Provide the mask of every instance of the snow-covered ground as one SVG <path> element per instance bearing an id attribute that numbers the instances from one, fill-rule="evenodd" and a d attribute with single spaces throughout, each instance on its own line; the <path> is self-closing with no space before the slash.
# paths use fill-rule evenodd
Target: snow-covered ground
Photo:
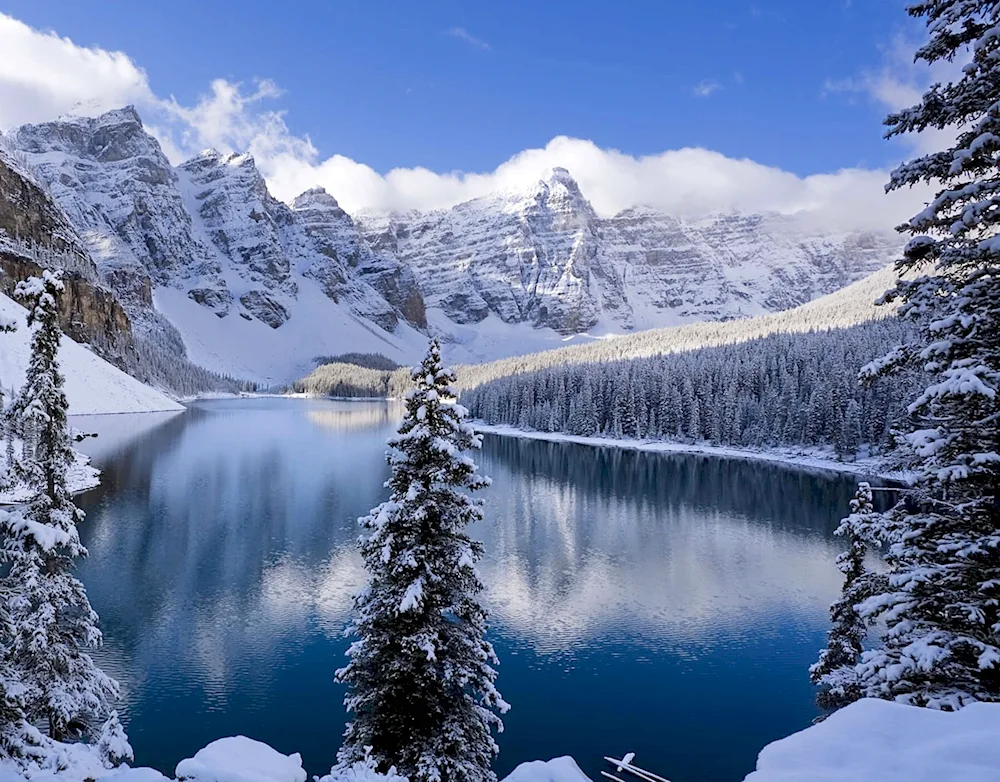
<path id="1" fill-rule="evenodd" d="M 996 782 L 1000 776 L 1000 704 L 986 703 L 973 704 L 953 714 L 873 699 L 864 699 L 835 713 L 822 722 L 765 746 L 758 756 L 757 767 L 743 782 Z M 192 782 L 307 782 L 300 754 L 284 755 L 265 744 L 240 736 L 217 740 L 176 766 L 175 778 Z M 36 782 L 80 782 L 102 779 L 106 782 L 166 782 L 167 777 L 150 768 L 105 768 L 93 748 L 78 745 L 58 745 L 49 761 L 25 775 Z M 502 782 L 585 782 L 589 781 L 571 757 L 560 757 L 546 762 L 537 761 L 521 764 Z M 318 782 L 402 782 L 401 778 L 381 775 L 362 764 L 321 777 Z M 0 762 L 0 782 L 14 782 L 25 777 L 10 765 Z M 653 770 L 669 778 L 669 768 Z M 725 736 L 719 736 L 720 746 L 724 746 Z M 623 772 L 624 779 L 635 779 Z"/>
<path id="2" fill-rule="evenodd" d="M 91 457 L 75 450 L 75 461 L 68 471 L 67 478 L 69 489 L 74 493 L 97 487 L 100 483 L 100 472 L 90 464 Z M 23 485 L 18 485 L 6 491 L 0 491 L 0 506 L 25 502 L 30 499 L 32 493 L 29 488 Z M 6 470 L 5 455 L 0 452 L 0 471 Z M 16 448 L 20 449 L 20 444 L 16 441 Z"/>
<path id="3" fill-rule="evenodd" d="M 138 381 L 102 359 L 83 346 L 64 336 L 61 342 L 59 360 L 66 379 L 66 389 L 70 415 L 84 415 L 182 410 L 182 406 L 158 391 Z M 6 318 L 17 321 L 17 331 L 11 334 L 0 334 L 0 383 L 7 392 L 23 384 L 30 355 L 30 332 L 26 322 L 26 310 L 7 296 L 0 295 L 0 319 Z"/>
<path id="4" fill-rule="evenodd" d="M 882 477 L 899 480 L 904 479 L 903 475 L 887 471 L 882 467 L 878 459 L 866 458 L 851 462 L 839 462 L 831 450 L 788 448 L 753 449 L 711 445 L 702 443 L 692 444 L 674 442 L 624 439 L 575 435 L 524 430 L 504 425 L 490 425 L 475 420 L 474 425 L 477 431 L 505 436 L 556 442 L 566 442 L 601 447 L 612 447 L 651 452 L 700 454 L 730 458 L 779 463 L 798 469 L 818 471 L 832 471 L 851 474 Z"/>
<path id="5" fill-rule="evenodd" d="M 302 278 L 294 313 L 280 328 L 274 329 L 257 319 L 247 320 L 234 314 L 220 319 L 210 310 L 196 303 L 181 291 L 165 287 L 154 290 L 154 304 L 180 331 L 190 358 L 195 363 L 221 373 L 271 384 L 287 383 L 304 376 L 315 367 L 315 357 L 352 351 L 380 353 L 395 361 L 409 361 L 426 347 L 426 337 L 404 323 L 400 323 L 395 334 L 391 334 L 352 314 L 326 297 L 310 279 Z"/>
<path id="6" fill-rule="evenodd" d="M 824 721 L 766 746 L 759 755 L 756 770 L 745 778 L 745 782 L 998 782 L 1000 776 L 1000 703 L 974 703 L 953 714 L 873 699 L 864 699 L 836 712 Z"/>
<path id="7" fill-rule="evenodd" d="M 174 773 L 177 780 L 192 782 L 306 782 L 307 777 L 300 754 L 284 755 L 266 744 L 243 736 L 221 738 L 200 750 L 192 757 L 179 762 Z M 19 782 L 25 778 L 40 782 L 83 782 L 100 779 L 106 782 L 167 782 L 168 778 L 152 768 L 122 766 L 110 769 L 105 767 L 97 750 L 91 746 L 80 744 L 54 744 L 46 760 L 23 773 L 8 761 L 0 761 L 0 782 Z M 537 761 L 521 764 L 502 782 L 589 782 L 571 757 L 559 757 L 547 762 Z M 404 777 L 380 774 L 365 763 L 355 763 L 351 768 L 331 770 L 331 774 L 316 778 L 318 782 L 406 782 Z"/>

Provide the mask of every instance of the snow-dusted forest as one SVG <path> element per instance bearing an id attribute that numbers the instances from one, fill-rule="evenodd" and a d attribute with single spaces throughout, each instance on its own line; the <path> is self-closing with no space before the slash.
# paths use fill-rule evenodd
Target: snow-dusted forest
<path id="1" fill-rule="evenodd" d="M 920 379 L 909 375 L 887 383 L 863 386 L 855 379 L 861 367 L 907 337 L 911 328 L 900 321 L 890 320 L 844 329 L 802 334 L 777 334 L 737 344 L 644 358 L 562 366 L 496 379 L 464 393 L 461 400 L 476 418 L 490 424 L 502 424 L 548 432 L 628 438 L 661 439 L 752 447 L 783 446 L 831 446 L 842 459 L 854 459 L 863 444 L 879 449 L 889 444 L 890 432 Z"/>

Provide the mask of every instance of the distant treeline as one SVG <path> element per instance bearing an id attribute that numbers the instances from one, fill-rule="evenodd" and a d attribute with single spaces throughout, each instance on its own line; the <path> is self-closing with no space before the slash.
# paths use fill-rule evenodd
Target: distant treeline
<path id="1" fill-rule="evenodd" d="M 863 443 L 878 448 L 886 444 L 892 427 L 919 386 L 919 377 L 894 378 L 865 388 L 856 381 L 861 367 L 907 339 L 911 325 L 894 318 L 848 328 L 799 334 L 776 334 L 735 344 L 643 358 L 554 367 L 492 380 L 462 394 L 462 402 L 475 417 L 487 423 L 578 435 L 675 440 L 747 447 L 790 446 L 833 446 L 840 458 L 853 459 Z"/>
<path id="2" fill-rule="evenodd" d="M 390 372 L 400 368 L 400 364 L 379 353 L 355 352 L 349 352 L 335 356 L 319 356 L 314 359 L 315 363 L 319 366 L 326 364 L 349 364 L 371 369 Z"/>

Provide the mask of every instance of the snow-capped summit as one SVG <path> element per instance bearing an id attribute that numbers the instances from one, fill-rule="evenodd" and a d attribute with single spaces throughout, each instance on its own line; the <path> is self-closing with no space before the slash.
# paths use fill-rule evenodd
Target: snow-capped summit
<path id="1" fill-rule="evenodd" d="M 132 106 L 91 118 L 77 117 L 19 128 L 6 140 L 68 218 L 99 273 L 128 312 L 138 336 L 157 340 L 214 368 L 247 377 L 287 380 L 319 354 L 371 349 L 401 361 L 411 360 L 428 332 L 444 338 L 457 360 L 486 359 L 553 346 L 561 339 L 598 330 L 609 333 L 710 319 L 729 319 L 792 307 L 849 283 L 888 263 L 900 248 L 895 234 L 819 232 L 781 215 L 718 215 L 690 221 L 639 206 L 609 218 L 599 216 L 568 169 L 555 166 L 524 187 L 505 189 L 449 208 L 427 212 L 346 214 L 333 194 L 315 186 L 287 205 L 273 197 L 252 156 L 208 150 L 173 168 Z M 244 339 L 272 342 L 271 359 L 239 341 Z M 340 333 L 329 333 L 330 322 L 350 324 Z"/>
<path id="2" fill-rule="evenodd" d="M 358 221 L 372 246 L 412 267 L 430 309 L 444 315 L 433 322 L 479 323 L 494 315 L 507 324 L 526 323 L 570 336 L 597 327 L 613 330 L 650 328 L 699 320 L 743 317 L 789 308 L 853 282 L 886 264 L 900 249 L 895 234 L 836 232 L 817 234 L 791 218 L 775 215 L 718 215 L 689 221 L 646 207 L 634 207 L 609 218 L 599 218 L 567 168 L 552 168 L 528 187 L 505 191 L 430 213 L 359 214 Z"/>
<path id="3" fill-rule="evenodd" d="M 393 260 L 366 258 L 363 251 L 334 253 L 330 233 L 336 228 L 339 249 L 360 242 L 352 221 L 333 203 L 323 227 L 303 221 L 298 211 L 272 197 L 251 155 L 208 150 L 173 168 L 133 108 L 129 107 L 92 118 L 76 117 L 17 129 L 9 140 L 77 229 L 104 282 L 118 294 L 140 336 L 184 350 L 185 345 L 197 362 L 244 377 L 288 381 L 310 367 L 313 356 L 345 351 L 342 339 L 351 335 L 349 347 L 363 346 L 403 360 L 421 337 L 408 326 L 399 334 L 403 320 L 422 324 L 423 303 L 410 273 Z M 336 333 L 325 333 L 326 322 L 347 324 Z M 256 338 L 258 325 L 281 334 Z M 273 343 L 268 351 L 261 349 L 260 339 Z M 288 322 L 298 317 L 304 320 L 289 330 Z M 315 339 L 302 338 L 313 331 L 323 333 Z"/>

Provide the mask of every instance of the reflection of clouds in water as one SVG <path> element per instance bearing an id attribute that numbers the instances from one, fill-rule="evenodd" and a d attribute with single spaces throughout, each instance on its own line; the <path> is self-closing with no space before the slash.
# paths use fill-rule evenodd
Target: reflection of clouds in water
<path id="1" fill-rule="evenodd" d="M 496 481 L 487 501 L 487 517 L 478 531 L 487 547 L 487 558 L 481 566 L 495 620 L 506 633 L 527 638 L 541 651 L 565 650 L 606 632 L 640 632 L 668 639 L 707 639 L 745 631 L 768 617 L 821 614 L 839 589 L 841 576 L 833 564 L 839 546 L 827 532 L 832 523 L 826 508 L 813 516 L 811 483 L 803 496 L 798 496 L 799 479 L 782 482 L 782 474 L 760 474 L 743 466 L 742 489 L 751 504 L 720 510 L 709 502 L 723 496 L 718 467 L 707 464 L 693 476 L 661 461 L 659 467 L 621 492 L 616 488 L 633 464 L 593 451 L 578 451 L 571 467 L 539 458 L 526 459 L 502 446 L 487 449 L 484 462 Z M 784 523 L 775 503 L 790 504 L 799 513 L 798 526 Z M 775 493 L 750 485 L 773 480 L 778 484 Z"/>
<path id="2" fill-rule="evenodd" d="M 361 409 L 354 410 L 346 409 L 316 409 L 308 411 L 308 417 L 310 421 L 318 426 L 334 431 L 352 431 L 361 430 L 366 431 L 396 423 L 402 415 L 403 405 L 396 403 L 390 402 L 386 404 L 378 404 L 366 405 Z"/>
<path id="3" fill-rule="evenodd" d="M 107 654 L 133 697 L 144 697 L 144 681 L 161 688 L 201 688 L 211 708 L 232 707 L 233 686 L 263 691 L 266 703 L 275 663 L 294 656 L 311 633 L 339 639 L 354 594 L 366 577 L 355 549 L 356 519 L 384 498 L 384 442 L 397 420 L 385 405 L 295 400 L 214 402 L 163 423 L 107 461 L 107 486 L 88 496 L 88 518 L 83 531 L 92 554 L 83 576 L 109 631 Z M 851 492 L 850 482 L 826 482 L 756 465 L 616 452 L 489 438 L 480 460 L 495 484 L 485 492 L 487 517 L 473 532 L 484 540 L 487 552 L 480 567 L 497 632 L 522 639 L 543 653 L 571 650 L 604 635 L 640 634 L 654 643 L 682 647 L 685 641 L 709 642 L 797 614 L 821 615 L 840 584 L 830 533 Z"/>
<path id="4" fill-rule="evenodd" d="M 311 616 L 316 615 L 322 628 L 328 635 L 339 636 L 344 629 L 354 594 L 364 585 L 366 576 L 361 557 L 350 546 L 335 550 L 330 558 L 318 568 L 308 568 L 301 563 L 285 557 L 265 570 L 261 587 L 261 609 L 268 623 L 304 623 Z"/>
<path id="5" fill-rule="evenodd" d="M 752 626 L 762 614 L 822 611 L 840 587 L 840 573 L 831 565 L 837 549 L 776 531 L 768 534 L 736 525 L 723 518 L 695 517 L 671 520 L 673 529 L 662 545 L 619 546 L 610 551 L 593 548 L 572 556 L 573 540 L 560 552 L 553 550 L 545 562 L 533 562 L 517 549 L 482 565 L 493 616 L 513 634 L 529 638 L 540 651 L 563 650 L 618 626 L 674 637 L 701 638 Z M 551 535 L 555 548 L 566 543 L 556 534 Z"/>

